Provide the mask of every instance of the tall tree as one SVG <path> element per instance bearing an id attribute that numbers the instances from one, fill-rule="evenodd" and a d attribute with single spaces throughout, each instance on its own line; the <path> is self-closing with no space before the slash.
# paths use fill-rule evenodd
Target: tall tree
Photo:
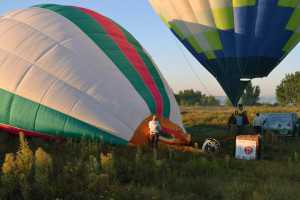
<path id="1" fill-rule="evenodd" d="M 245 89 L 244 93 L 241 99 L 241 103 L 244 105 L 248 105 L 251 106 L 257 104 L 259 100 L 260 92 L 260 87 L 258 86 L 253 86 L 251 82 L 249 82 L 249 83 Z"/>
<path id="2" fill-rule="evenodd" d="M 292 74 L 287 74 L 283 80 L 281 81 L 280 85 L 277 86 L 276 90 L 276 94 L 277 100 L 279 103 L 284 105 L 291 104 L 295 105 L 300 103 L 300 71 L 299 71 Z"/>

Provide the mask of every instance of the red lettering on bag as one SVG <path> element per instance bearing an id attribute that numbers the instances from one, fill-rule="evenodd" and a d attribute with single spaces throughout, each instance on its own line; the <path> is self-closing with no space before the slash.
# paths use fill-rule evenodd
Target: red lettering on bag
<path id="1" fill-rule="evenodd" d="M 245 147 L 244 150 L 245 154 L 248 155 L 252 154 L 253 152 L 253 148 L 249 146 L 247 147 Z"/>

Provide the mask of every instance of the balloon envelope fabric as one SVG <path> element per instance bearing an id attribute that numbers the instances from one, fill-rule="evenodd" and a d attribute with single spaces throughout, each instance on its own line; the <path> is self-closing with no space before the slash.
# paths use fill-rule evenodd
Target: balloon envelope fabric
<path id="1" fill-rule="evenodd" d="M 216 78 L 234 105 L 238 103 L 239 99 L 248 83 L 240 80 L 242 79 L 251 79 L 261 77 L 266 77 L 298 43 L 300 40 L 300 0 L 150 0 L 150 2 L 162 19 L 177 37 L 203 66 Z"/>
<path id="2" fill-rule="evenodd" d="M 84 8 L 47 4 L 11 12 L 0 18 L 0 118 L 1 128 L 13 132 L 24 131 L 26 135 L 38 136 L 46 138 L 61 137 L 102 139 L 106 142 L 117 144 L 135 143 L 136 144 L 145 143 L 147 138 L 147 131 L 144 127 L 154 114 L 158 115 L 164 128 L 169 135 L 165 142 L 174 143 L 182 142 L 186 135 L 183 128 L 179 109 L 172 91 L 147 53 L 132 35 L 119 25 L 108 18 L 93 11 Z"/>

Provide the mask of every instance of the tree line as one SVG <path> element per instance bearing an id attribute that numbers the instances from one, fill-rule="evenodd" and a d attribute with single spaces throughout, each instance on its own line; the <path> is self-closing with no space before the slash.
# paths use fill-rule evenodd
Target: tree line
<path id="1" fill-rule="evenodd" d="M 279 105 L 300 105 L 300 71 L 291 74 L 287 74 L 285 77 L 277 87 L 276 90 L 276 98 Z M 198 91 L 191 89 L 180 91 L 175 96 L 177 101 L 179 105 L 192 106 L 198 105 L 201 106 L 218 106 L 222 104 L 216 97 L 209 95 L 209 96 L 204 94 L 200 91 Z M 245 89 L 244 93 L 241 98 L 240 102 L 244 105 L 252 106 L 257 105 L 261 105 L 259 102 L 261 91 L 259 86 L 254 86 L 250 81 Z M 224 105 L 231 105 L 231 103 L 227 97 Z"/>
<path id="2" fill-rule="evenodd" d="M 192 89 L 188 89 L 188 90 L 179 91 L 179 93 L 175 95 L 177 101 L 179 105 L 190 106 L 220 106 L 221 104 L 220 100 L 219 100 L 215 97 L 210 95 L 208 96 L 204 94 L 200 91 L 196 91 Z M 260 89 L 259 86 L 252 86 L 251 81 L 247 86 L 241 99 L 241 103 L 244 105 L 252 106 L 253 105 L 257 105 L 259 100 L 260 93 Z M 228 98 L 225 102 L 225 105 L 231 105 L 231 103 Z"/>
<path id="3" fill-rule="evenodd" d="M 179 91 L 179 93 L 174 95 L 179 105 L 190 106 L 216 106 L 220 105 L 220 101 L 218 100 L 213 96 L 208 96 L 204 94 L 200 91 L 196 91 L 192 89 L 188 89 L 188 90 Z"/>

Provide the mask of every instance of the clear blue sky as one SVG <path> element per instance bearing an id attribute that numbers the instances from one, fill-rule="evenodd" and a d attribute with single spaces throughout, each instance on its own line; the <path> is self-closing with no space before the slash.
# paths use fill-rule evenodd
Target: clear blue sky
<path id="1" fill-rule="evenodd" d="M 224 95 L 223 91 L 215 80 L 182 46 L 160 20 L 158 16 L 154 13 L 147 0 L 72 0 L 23 0 L 0 0 L 0 15 L 15 9 L 28 7 L 36 4 L 47 3 L 56 3 L 61 4 L 76 5 L 89 8 L 97 11 L 113 19 L 134 35 L 155 60 L 161 71 L 175 92 L 182 89 L 192 88 L 200 90 L 207 94 L 222 96 Z M 254 84 L 260 85 L 263 96 L 274 96 L 276 86 L 278 85 L 286 73 L 290 73 L 300 70 L 300 45 L 298 45 L 280 65 L 270 74 L 268 78 L 254 80 Z M 191 71 L 186 61 L 188 60 L 201 78 L 201 83 Z M 187 60 L 185 59 L 184 55 L 186 56 Z"/>

